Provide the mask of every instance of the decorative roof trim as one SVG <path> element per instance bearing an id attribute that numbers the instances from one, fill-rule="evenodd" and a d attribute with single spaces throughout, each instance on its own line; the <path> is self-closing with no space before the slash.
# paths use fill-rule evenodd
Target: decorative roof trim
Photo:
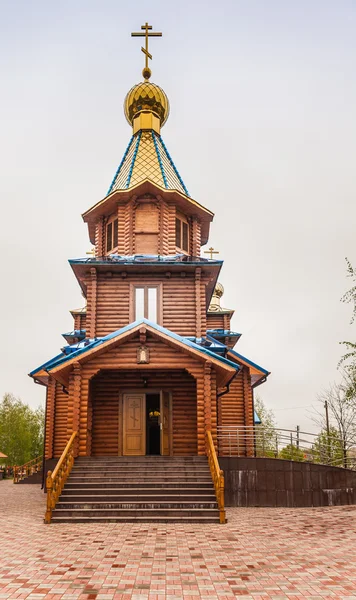
<path id="1" fill-rule="evenodd" d="M 127 147 L 122 159 L 117 169 L 113 179 L 107 193 L 108 196 L 110 194 L 115 183 L 116 179 L 119 174 L 127 156 L 132 143 L 134 138 L 133 134 L 132 136 Z"/>
<path id="2" fill-rule="evenodd" d="M 168 183 L 165 172 L 164 170 L 162 161 L 161 156 L 159 151 L 157 142 L 154 131 L 152 129 L 152 137 L 156 152 L 160 168 L 165 187 L 168 189 Z"/>
<path id="3" fill-rule="evenodd" d="M 160 137 L 160 141 L 166 154 L 169 161 L 184 190 L 187 196 L 191 196 L 190 195 L 178 171 L 167 149 L 161 136 Z"/>

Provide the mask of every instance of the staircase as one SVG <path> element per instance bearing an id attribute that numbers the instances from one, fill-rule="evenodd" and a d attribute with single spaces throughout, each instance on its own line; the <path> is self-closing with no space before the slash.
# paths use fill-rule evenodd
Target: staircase
<path id="1" fill-rule="evenodd" d="M 51 518 L 53 523 L 94 522 L 140 522 L 219 523 L 219 512 L 207 458 L 198 456 L 185 457 L 142 456 L 144 457 L 83 457 L 77 458 Z"/>

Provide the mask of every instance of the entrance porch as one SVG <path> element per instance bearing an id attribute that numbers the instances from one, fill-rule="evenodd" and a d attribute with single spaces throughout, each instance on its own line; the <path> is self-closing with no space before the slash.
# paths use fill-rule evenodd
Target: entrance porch
<path id="1" fill-rule="evenodd" d="M 89 387 L 87 439 L 87 456 L 111 456 L 196 455 L 198 451 L 197 400 L 197 387 L 195 378 L 184 369 L 157 370 L 144 368 L 130 371 L 114 370 L 102 370 L 91 379 Z"/>

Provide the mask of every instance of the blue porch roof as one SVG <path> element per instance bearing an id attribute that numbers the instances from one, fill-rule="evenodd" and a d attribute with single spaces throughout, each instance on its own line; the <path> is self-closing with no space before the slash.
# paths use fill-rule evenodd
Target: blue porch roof
<path id="1" fill-rule="evenodd" d="M 117 337 L 143 324 L 149 325 L 153 329 L 164 334 L 188 347 L 198 351 L 203 354 L 220 362 L 234 368 L 237 372 L 241 368 L 235 363 L 211 350 L 173 332 L 161 326 L 146 319 L 140 319 L 130 324 L 103 337 L 92 339 L 87 339 L 74 345 L 69 353 L 63 352 L 34 370 L 30 372 L 29 376 L 34 376 L 38 371 L 43 370 L 49 371 L 55 367 L 65 363 L 74 358 L 77 358 L 108 341 Z"/>

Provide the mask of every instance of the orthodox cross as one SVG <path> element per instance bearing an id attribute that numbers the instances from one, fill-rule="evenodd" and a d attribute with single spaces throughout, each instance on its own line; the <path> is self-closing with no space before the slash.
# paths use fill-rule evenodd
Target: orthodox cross
<path id="1" fill-rule="evenodd" d="M 86 252 L 87 255 L 95 256 L 95 248 L 94 246 L 91 250 Z"/>
<path id="2" fill-rule="evenodd" d="M 204 253 L 206 254 L 210 254 L 210 259 L 213 259 L 213 255 L 215 254 L 219 254 L 219 251 L 215 251 L 213 247 L 210 247 L 207 252 L 206 250 Z"/>
<path id="3" fill-rule="evenodd" d="M 152 60 L 152 56 L 148 50 L 148 37 L 161 37 L 163 33 L 159 32 L 152 32 L 152 26 L 147 23 L 141 26 L 141 30 L 144 30 L 144 32 L 132 32 L 131 35 L 133 37 L 145 37 L 145 48 L 141 47 L 141 51 L 145 54 L 145 67 L 143 70 L 143 75 L 145 79 L 149 79 L 151 74 L 151 70 L 149 68 L 148 63 L 148 59 Z"/>

